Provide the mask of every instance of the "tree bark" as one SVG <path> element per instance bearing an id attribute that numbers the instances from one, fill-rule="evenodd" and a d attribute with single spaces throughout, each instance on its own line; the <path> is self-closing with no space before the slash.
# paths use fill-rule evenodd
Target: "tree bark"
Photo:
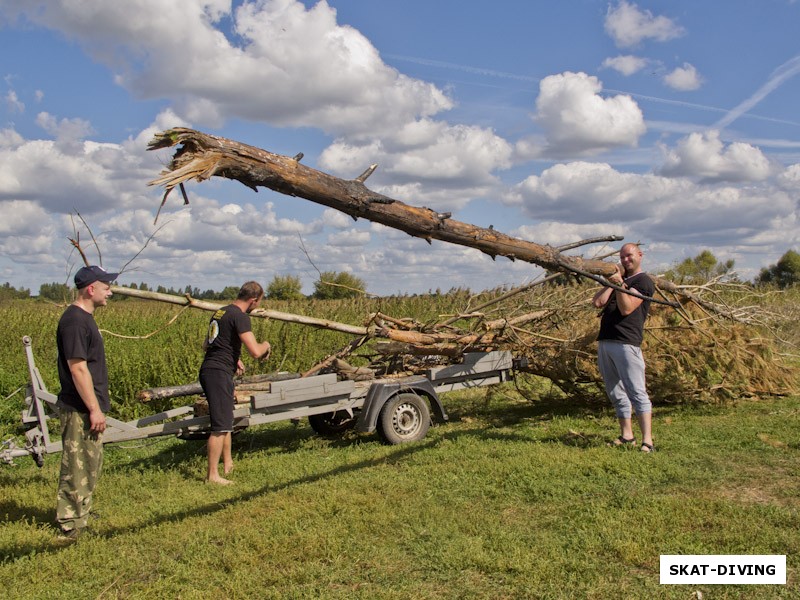
<path id="1" fill-rule="evenodd" d="M 290 196 L 297 196 L 340 211 L 356 219 L 361 217 L 430 241 L 434 239 L 477 249 L 492 257 L 502 256 L 535 264 L 551 271 L 572 271 L 607 277 L 615 273 L 616 265 L 599 260 L 586 260 L 579 257 L 563 255 L 557 248 L 512 237 L 490 228 L 479 227 L 451 219 L 449 213 L 439 213 L 428 208 L 412 206 L 369 190 L 363 182 L 374 169 L 374 165 L 355 180 L 344 180 L 303 165 L 295 158 L 279 155 L 235 141 L 185 128 L 174 128 L 155 135 L 147 147 L 153 150 L 179 145 L 167 169 L 149 185 L 162 185 L 165 189 L 163 204 L 171 190 L 189 180 L 201 181 L 217 176 L 239 181 L 254 190 L 260 185 Z"/>
<path id="2" fill-rule="evenodd" d="M 366 327 L 361 327 L 333 321 L 267 309 L 255 309 L 249 314 L 253 317 L 271 319 L 288 322 L 360 336 L 366 335 L 368 331 Z M 178 296 L 156 292 L 132 289 L 126 286 L 111 286 L 112 293 L 126 296 L 152 300 L 184 306 L 188 306 L 212 312 L 222 308 L 223 304 L 194 299 L 189 296 Z"/>
<path id="3" fill-rule="evenodd" d="M 136 399 L 142 402 L 148 402 L 153 400 L 198 395 L 204 393 L 199 382 L 194 382 L 188 384 L 151 388 L 139 391 L 136 395 Z M 253 390 L 261 388 L 266 384 L 276 381 L 280 381 L 299 378 L 301 376 L 296 373 L 270 373 L 244 377 L 235 377 L 234 382 L 237 390 Z"/>

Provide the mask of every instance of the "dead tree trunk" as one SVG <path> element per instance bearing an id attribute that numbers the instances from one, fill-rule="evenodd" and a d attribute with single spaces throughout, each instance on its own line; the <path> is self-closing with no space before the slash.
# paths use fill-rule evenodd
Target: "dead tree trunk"
<path id="1" fill-rule="evenodd" d="M 333 321 L 278 311 L 258 308 L 249 313 L 254 317 L 270 319 L 304 325 L 322 329 L 326 329 L 354 335 L 362 336 L 368 333 L 368 328 Z M 110 290 L 115 294 L 158 301 L 183 306 L 187 306 L 213 312 L 223 307 L 223 304 L 194 299 L 189 296 L 179 296 L 143 290 L 139 290 L 121 286 L 113 285 Z"/>
<path id="2" fill-rule="evenodd" d="M 449 213 L 440 213 L 425 207 L 416 207 L 369 190 L 363 183 L 375 168 L 375 164 L 354 180 L 343 180 L 300 164 L 301 154 L 293 158 L 276 154 L 235 141 L 184 128 L 173 128 L 155 136 L 147 148 L 152 150 L 181 145 L 160 177 L 149 184 L 165 186 L 164 202 L 171 190 L 192 179 L 200 181 L 216 176 L 236 180 L 256 191 L 260 185 L 290 196 L 298 196 L 319 204 L 336 209 L 356 219 L 360 217 L 397 229 L 430 242 L 434 239 L 477 249 L 492 257 L 502 256 L 535 264 L 551 271 L 568 271 L 607 277 L 615 273 L 616 265 L 599 260 L 586 260 L 579 257 L 563 255 L 557 248 L 511 237 L 490 228 L 479 227 L 451 219 Z"/>

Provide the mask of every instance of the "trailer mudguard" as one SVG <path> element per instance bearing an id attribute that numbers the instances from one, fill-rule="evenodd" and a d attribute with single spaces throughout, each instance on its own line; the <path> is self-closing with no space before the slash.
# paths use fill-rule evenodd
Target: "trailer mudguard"
<path id="1" fill-rule="evenodd" d="M 412 393 L 427 397 L 430 403 L 433 412 L 441 421 L 445 421 L 449 418 L 430 380 L 424 377 L 414 377 L 391 382 L 382 382 L 374 383 L 369 389 L 356 425 L 356 431 L 370 433 L 376 430 L 378 420 L 381 410 L 389 399 L 400 393 Z"/>

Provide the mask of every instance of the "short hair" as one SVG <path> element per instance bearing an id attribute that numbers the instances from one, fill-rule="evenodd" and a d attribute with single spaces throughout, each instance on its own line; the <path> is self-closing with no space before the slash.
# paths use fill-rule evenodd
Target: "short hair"
<path id="1" fill-rule="evenodd" d="M 238 293 L 237 300 L 248 300 L 256 298 L 260 298 L 264 295 L 264 291 L 261 285 L 255 281 L 249 281 L 243 284 Z"/>
<path id="2" fill-rule="evenodd" d="M 634 248 L 640 253 L 642 253 L 641 247 L 640 247 L 638 243 L 629 242 L 629 243 L 622 244 L 624 245 L 620 248 L 620 252 L 622 252 L 625 248 L 629 247 Z"/>

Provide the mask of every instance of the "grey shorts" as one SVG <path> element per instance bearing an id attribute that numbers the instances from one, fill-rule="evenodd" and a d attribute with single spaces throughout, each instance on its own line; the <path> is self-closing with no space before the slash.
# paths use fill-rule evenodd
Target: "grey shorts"
<path id="1" fill-rule="evenodd" d="M 631 418 L 633 411 L 637 414 L 644 414 L 652 411 L 652 405 L 646 389 L 645 374 L 645 364 L 640 347 L 613 341 L 601 340 L 598 346 L 598 366 L 604 381 L 606 391 L 615 408 L 617 418 Z"/>

